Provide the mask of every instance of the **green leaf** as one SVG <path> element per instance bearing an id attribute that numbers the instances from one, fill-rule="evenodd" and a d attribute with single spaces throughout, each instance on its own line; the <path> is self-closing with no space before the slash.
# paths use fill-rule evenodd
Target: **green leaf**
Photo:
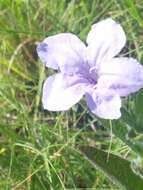
<path id="1" fill-rule="evenodd" d="M 141 91 L 136 95 L 135 104 L 135 112 L 139 114 L 143 114 L 143 104 L 142 106 L 143 102 L 143 91 Z"/>
<path id="2" fill-rule="evenodd" d="M 123 188 L 127 190 L 142 190 L 143 188 L 143 180 L 137 175 L 133 172 L 130 166 L 131 164 L 129 161 L 122 158 L 116 155 L 110 153 L 110 154 L 101 150 L 92 147 L 86 146 L 80 146 L 79 148 L 82 154 L 91 162 L 94 167 L 99 169 L 100 170 L 114 183 Z"/>
<path id="3" fill-rule="evenodd" d="M 124 122 L 120 121 L 114 121 L 113 125 L 112 126 L 113 128 L 112 129 L 114 134 L 130 147 L 131 149 L 142 157 L 143 155 L 143 143 L 138 139 L 134 138 L 134 134 L 136 138 L 136 135 L 132 129 Z"/>
<path id="4" fill-rule="evenodd" d="M 130 112 L 124 108 L 122 108 L 122 120 L 130 126 L 131 128 L 136 130 L 136 132 L 141 133 L 143 133 L 143 113 L 139 111 L 139 107 L 137 105 L 136 107 L 135 105 L 134 110 L 130 110 Z M 142 106 L 142 104 L 140 103 L 141 105 L 139 106 Z M 138 108 L 138 112 L 137 110 Z"/>
<path id="5" fill-rule="evenodd" d="M 120 139 L 127 145 L 136 153 L 142 157 L 143 155 L 143 144 L 142 141 L 143 143 L 142 135 L 139 139 L 138 135 L 134 129 L 136 128 L 132 126 L 131 126 L 129 122 L 128 123 L 124 121 L 120 120 L 116 120 L 118 121 L 112 121 L 112 131 L 116 137 L 118 137 Z M 103 125 L 109 128 L 110 128 L 110 122 L 107 120 L 102 120 L 104 119 L 100 120 Z M 133 123 L 132 124 L 133 126 Z"/>

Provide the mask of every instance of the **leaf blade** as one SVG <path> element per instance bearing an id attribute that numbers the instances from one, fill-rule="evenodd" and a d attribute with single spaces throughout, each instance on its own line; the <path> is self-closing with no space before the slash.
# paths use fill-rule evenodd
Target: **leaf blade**
<path id="1" fill-rule="evenodd" d="M 143 180 L 133 172 L 130 166 L 131 163 L 129 161 L 122 158 L 116 155 L 110 153 L 109 155 L 109 159 L 107 162 L 108 153 L 103 151 L 96 148 L 85 146 L 80 146 L 79 148 L 82 154 L 92 163 L 94 167 L 99 169 L 114 183 L 123 188 L 127 190 L 142 190 L 143 188 Z"/>

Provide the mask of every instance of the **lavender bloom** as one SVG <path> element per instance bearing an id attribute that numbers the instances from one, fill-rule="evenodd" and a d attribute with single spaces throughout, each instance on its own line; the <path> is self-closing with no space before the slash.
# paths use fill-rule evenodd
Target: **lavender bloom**
<path id="1" fill-rule="evenodd" d="M 62 33 L 46 38 L 43 42 L 38 45 L 37 50 L 39 56 L 43 63 L 48 67 L 59 71 L 58 73 L 51 76 L 45 81 L 43 88 L 43 95 L 42 100 L 44 108 L 51 111 L 67 110 L 81 99 L 84 94 L 85 96 L 86 102 L 91 111 L 99 117 L 106 119 L 118 119 L 121 115 L 120 109 L 121 107 L 121 98 L 137 91 L 143 87 L 143 66 L 138 63 L 136 59 L 124 57 L 114 57 L 119 53 L 126 43 L 126 37 L 122 27 L 110 18 L 93 25 L 87 37 L 87 47 L 76 35 L 69 33 Z"/>

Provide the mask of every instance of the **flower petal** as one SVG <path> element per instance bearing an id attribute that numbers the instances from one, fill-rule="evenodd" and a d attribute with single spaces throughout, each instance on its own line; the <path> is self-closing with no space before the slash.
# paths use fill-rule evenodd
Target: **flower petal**
<path id="1" fill-rule="evenodd" d="M 62 33 L 47 38 L 41 43 L 38 45 L 37 50 L 39 56 L 44 64 L 48 67 L 55 69 L 59 69 L 63 72 L 68 73 L 66 72 L 75 73 L 83 70 L 87 68 L 87 64 L 85 64 L 84 58 L 86 46 L 82 42 L 76 35 L 69 33 Z"/>
<path id="2" fill-rule="evenodd" d="M 88 34 L 87 39 L 88 46 L 87 51 L 87 56 L 88 60 L 92 66 L 97 66 L 100 62 L 101 60 L 106 59 L 110 59 L 119 53 L 124 46 L 126 42 L 126 37 L 124 32 L 123 29 L 120 24 L 116 23 L 115 21 L 110 18 L 108 18 L 93 25 L 91 30 Z"/>
<path id="3" fill-rule="evenodd" d="M 108 62 L 104 62 L 100 65 L 99 76 L 97 87 L 98 88 L 102 89 L 103 88 L 107 88 L 111 90 L 113 90 L 121 96 L 126 96 L 137 91 L 141 88 L 143 87 L 143 66 L 136 61 L 138 60 L 131 58 L 114 58 Z"/>
<path id="4" fill-rule="evenodd" d="M 86 89 L 86 85 L 87 81 L 84 79 L 78 76 L 71 76 L 60 73 L 49 77 L 45 82 L 43 88 L 43 93 L 42 102 L 45 110 L 46 109 L 52 111 L 59 111 L 66 110 L 68 109 L 79 101 L 84 94 Z"/>
<path id="5" fill-rule="evenodd" d="M 92 112 L 96 115 L 101 118 L 108 119 L 118 119 L 121 115 L 120 109 L 121 107 L 121 100 L 119 96 L 120 95 L 115 94 L 115 93 L 104 89 L 104 90 L 101 91 L 97 90 L 91 92 L 93 93 L 87 94 L 86 95 L 86 101 L 88 106 Z"/>

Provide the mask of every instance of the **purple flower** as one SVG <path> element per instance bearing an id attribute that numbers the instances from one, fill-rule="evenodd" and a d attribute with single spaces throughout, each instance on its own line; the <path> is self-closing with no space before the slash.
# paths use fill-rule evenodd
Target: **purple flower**
<path id="1" fill-rule="evenodd" d="M 58 73 L 51 76 L 45 81 L 43 88 L 43 95 L 42 100 L 44 108 L 51 111 L 67 110 L 81 99 L 84 94 L 85 96 L 86 102 L 91 111 L 99 117 L 106 119 L 118 119 L 121 115 L 120 111 L 121 105 L 121 98 L 137 91 L 143 87 L 143 67 L 138 63 L 136 59 L 124 57 L 114 57 L 119 53 L 126 43 L 126 37 L 122 27 L 110 18 L 93 25 L 87 37 L 87 47 L 76 35 L 69 33 L 62 33 L 46 38 L 43 42 L 38 45 L 37 50 L 39 57 L 46 66 L 58 70 Z"/>

